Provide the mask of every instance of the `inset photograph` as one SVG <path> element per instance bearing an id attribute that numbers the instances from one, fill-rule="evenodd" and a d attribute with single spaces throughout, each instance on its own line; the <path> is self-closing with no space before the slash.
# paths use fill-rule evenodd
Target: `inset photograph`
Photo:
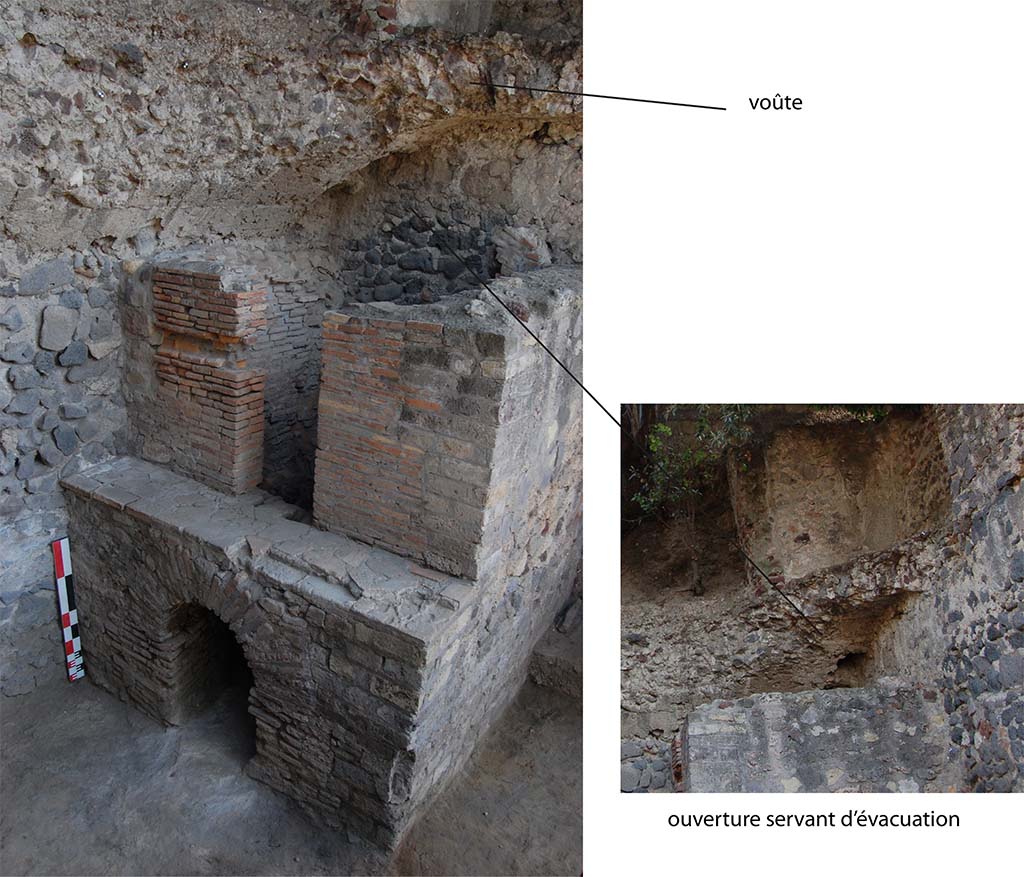
<path id="1" fill-rule="evenodd" d="M 1021 792 L 1024 784 L 1024 405 L 788 404 L 640 404 L 623 406 L 621 605 L 621 792 Z"/>

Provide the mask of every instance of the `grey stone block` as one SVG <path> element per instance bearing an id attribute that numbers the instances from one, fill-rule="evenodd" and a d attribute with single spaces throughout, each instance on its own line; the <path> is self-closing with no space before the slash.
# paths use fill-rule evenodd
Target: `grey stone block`
<path id="1" fill-rule="evenodd" d="M 19 458 L 16 468 L 16 475 L 19 480 L 24 481 L 34 477 L 37 473 L 38 467 L 35 461 L 34 455 L 30 456 L 26 455 Z"/>
<path id="2" fill-rule="evenodd" d="M 61 366 L 70 366 L 79 365 L 87 361 L 88 355 L 88 350 L 86 345 L 83 341 L 77 340 L 71 342 L 58 357 L 58 361 Z"/>
<path id="3" fill-rule="evenodd" d="M 76 422 L 75 429 L 78 436 L 83 442 L 87 442 L 96 438 L 100 433 L 100 428 L 97 422 L 91 419 L 87 419 Z"/>
<path id="4" fill-rule="evenodd" d="M 44 310 L 39 344 L 43 349 L 54 351 L 63 351 L 73 340 L 78 323 L 78 311 L 57 305 L 51 305 Z"/>
<path id="5" fill-rule="evenodd" d="M 84 418 L 88 416 L 88 408 L 82 404 L 69 402 L 63 403 L 60 407 L 60 413 L 63 418 L 71 420 L 75 420 Z"/>
<path id="6" fill-rule="evenodd" d="M 1011 581 L 1016 582 L 1024 581 L 1024 550 L 1019 550 L 1014 552 L 1010 560 L 1009 569 L 1009 574 Z"/>
<path id="7" fill-rule="evenodd" d="M 373 299 L 379 301 L 391 301 L 400 298 L 404 291 L 404 287 L 400 284 L 394 283 L 390 283 L 373 289 Z"/>
<path id="8" fill-rule="evenodd" d="M 90 380 L 103 375 L 108 369 L 109 365 L 109 361 L 91 360 L 82 364 L 73 366 L 67 371 L 67 380 L 72 383 L 78 383 Z"/>
<path id="9" fill-rule="evenodd" d="M 22 276 L 19 286 L 20 295 L 42 295 L 62 286 L 72 285 L 76 279 L 71 267 L 67 260 L 58 258 L 41 264 L 28 271 Z"/>
<path id="10" fill-rule="evenodd" d="M 433 257 L 432 253 L 426 250 L 419 250 L 406 253 L 400 256 L 398 260 L 399 267 L 405 270 L 412 270 L 426 272 L 432 272 L 434 269 Z"/>
<path id="11" fill-rule="evenodd" d="M 26 488 L 30 493 L 37 494 L 41 493 L 48 494 L 52 494 L 56 487 L 57 479 L 57 472 L 55 470 L 48 473 L 29 479 L 25 483 Z"/>
<path id="12" fill-rule="evenodd" d="M 631 765 L 622 765 L 620 769 L 620 792 L 635 792 L 639 786 L 641 778 L 641 772 Z"/>
<path id="13" fill-rule="evenodd" d="M 10 306 L 4 313 L 0 320 L 0 324 L 13 333 L 16 332 L 23 327 L 24 323 L 21 313 L 17 306 Z"/>
<path id="14" fill-rule="evenodd" d="M 56 357 L 53 352 L 40 350 L 35 355 L 33 359 L 33 363 L 37 371 L 44 376 L 51 374 L 56 369 Z"/>
<path id="15" fill-rule="evenodd" d="M 68 455 L 72 454 L 78 446 L 78 438 L 75 430 L 71 425 L 61 424 L 56 427 L 53 432 L 54 441 L 61 452 Z"/>
<path id="16" fill-rule="evenodd" d="M 88 300 L 91 307 L 96 308 L 105 308 L 108 304 L 110 300 L 110 294 L 100 286 L 92 286 L 88 292 Z"/>
<path id="17" fill-rule="evenodd" d="M 30 344 L 26 342 L 15 342 L 11 341 L 6 344 L 0 357 L 3 361 L 11 363 L 26 363 L 31 362 L 35 353 L 35 348 Z"/>
<path id="18" fill-rule="evenodd" d="M 39 456 L 48 466 L 55 467 L 61 466 L 65 462 L 66 456 L 58 449 L 53 440 L 48 437 L 41 442 L 38 451 Z"/>
<path id="19" fill-rule="evenodd" d="M 89 331 L 89 336 L 90 340 L 103 340 L 111 337 L 113 330 L 113 317 L 106 311 L 101 311 L 93 315 Z"/>
<path id="20" fill-rule="evenodd" d="M 1024 697 L 1024 653 L 1015 652 L 1002 655 L 999 661 L 999 674 L 1001 687 L 1009 691 L 1019 691 Z"/>
<path id="21" fill-rule="evenodd" d="M 15 414 L 29 414 L 35 411 L 40 402 L 40 392 L 36 389 L 29 389 L 17 391 L 13 400 L 8 405 L 6 409 L 8 413 Z"/>
<path id="22" fill-rule="evenodd" d="M 33 365 L 19 365 L 10 368 L 9 375 L 11 382 L 16 390 L 29 389 L 40 387 L 43 382 L 43 378 Z"/>

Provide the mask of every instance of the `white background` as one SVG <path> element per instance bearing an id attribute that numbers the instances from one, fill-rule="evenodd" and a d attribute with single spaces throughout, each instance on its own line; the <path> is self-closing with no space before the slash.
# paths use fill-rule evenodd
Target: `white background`
<path id="1" fill-rule="evenodd" d="M 1022 401 L 1021 277 L 1024 74 L 1024 6 L 1015 3 L 873 2 L 623 2 L 585 0 L 585 91 L 728 107 L 725 112 L 585 99 L 585 384 L 615 415 L 625 402 L 885 402 Z M 618 792 L 619 742 L 619 435 L 607 417 L 589 402 L 585 423 L 585 871 L 590 875 L 710 873 L 869 875 L 902 867 L 947 872 L 991 859 L 1012 870 L 1024 861 L 1024 795 L 622 795 Z M 667 815 L 684 811 L 841 812 L 854 807 L 912 812 L 932 809 L 961 815 L 961 829 L 669 829 Z M 747 97 L 801 96 L 800 112 L 751 111 Z"/>

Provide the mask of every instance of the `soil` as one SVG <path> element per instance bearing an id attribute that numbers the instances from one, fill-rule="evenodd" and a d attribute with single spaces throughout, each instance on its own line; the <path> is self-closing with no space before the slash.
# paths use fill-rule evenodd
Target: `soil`
<path id="1" fill-rule="evenodd" d="M 308 819 L 293 802 L 248 777 L 243 769 L 252 747 L 243 691 L 227 691 L 209 710 L 182 727 L 163 727 L 87 682 L 57 683 L 2 701 L 2 814 L 0 818 L 0 874 L 348 874 L 352 873 L 437 874 L 579 874 L 581 869 L 581 716 L 578 702 L 528 682 L 469 762 L 410 831 L 398 853 L 390 857 L 345 834 L 323 828 Z"/>

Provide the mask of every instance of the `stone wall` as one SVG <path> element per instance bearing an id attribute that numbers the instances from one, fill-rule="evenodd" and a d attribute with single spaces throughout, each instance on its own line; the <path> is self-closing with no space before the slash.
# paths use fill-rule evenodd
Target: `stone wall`
<path id="1" fill-rule="evenodd" d="M 674 766 L 677 791 L 694 792 L 916 792 L 949 789 L 951 777 L 944 754 L 945 721 L 937 691 L 887 679 L 870 689 L 842 689 L 791 694 L 766 694 L 734 701 L 718 700 L 691 712 L 680 729 Z"/>
<path id="2" fill-rule="evenodd" d="M 360 284 L 342 276 L 349 242 L 373 235 L 390 218 L 373 212 L 368 178 L 387 191 L 389 167 L 424 167 L 423 155 L 443 156 L 450 143 L 475 139 L 474 130 L 489 131 L 476 154 L 450 157 L 469 180 L 492 180 L 487 149 L 509 156 L 526 137 L 530 172 L 495 176 L 481 203 L 517 179 L 508 201 L 529 201 L 553 241 L 578 222 L 579 190 L 579 147 L 562 149 L 560 124 L 579 132 L 580 102 L 538 93 L 490 92 L 471 83 L 492 77 L 578 91 L 582 68 L 578 21 L 569 22 L 569 43 L 538 42 L 540 31 L 560 40 L 551 9 L 523 9 L 522 37 L 496 32 L 496 24 L 472 35 L 447 32 L 443 15 L 430 23 L 435 30 L 404 26 L 389 34 L 394 4 L 365 2 L 257 4 L 236 0 L 220 4 L 105 2 L 101 9 L 60 1 L 45 5 L 14 0 L 0 19 L 0 58 L 5 84 L 0 109 L 0 191 L 5 234 L 0 239 L 0 539 L 9 549 L 0 560 L 0 639 L 5 693 L 15 693 L 62 672 L 52 620 L 48 542 L 65 531 L 65 513 L 55 478 L 124 450 L 162 460 L 168 453 L 128 426 L 127 408 L 155 397 L 159 387 L 154 357 L 164 338 L 154 324 L 150 262 L 213 257 L 229 265 L 250 265 L 268 297 L 268 324 L 251 350 L 250 367 L 266 371 L 263 484 L 289 499 L 311 508 L 319 368 L 319 324 L 323 311 L 360 295 Z M 449 211 L 463 189 L 417 181 L 388 204 L 430 206 L 414 192 L 421 187 Z M 503 3 L 499 16 L 504 31 L 516 31 L 516 4 Z M 39 344 L 44 311 L 50 307 L 47 345 Z"/>
<path id="3" fill-rule="evenodd" d="M 354 298 L 359 301 L 398 301 L 404 303 L 430 302 L 445 294 L 477 286 L 474 274 L 482 280 L 491 279 L 497 272 L 494 247 L 482 229 L 453 226 L 443 219 L 438 226 L 424 219 L 407 217 L 394 224 L 384 223 L 381 236 L 362 238 L 349 242 L 341 276 L 347 287 L 356 291 Z M 448 246 L 459 255 L 450 255 Z"/>
<path id="4" fill-rule="evenodd" d="M 758 693 L 854 686 L 871 701 L 881 678 L 896 677 L 935 690 L 947 716 L 943 778 L 931 787 L 1000 791 L 1021 789 L 1024 616 L 1020 612 L 1024 559 L 1021 547 L 1021 474 L 1024 469 L 1024 410 L 1018 405 L 948 405 L 893 412 L 878 423 L 782 427 L 745 468 L 734 458 L 730 474 L 731 520 L 718 519 L 704 550 L 713 571 L 700 598 L 661 576 L 658 562 L 647 562 L 647 592 L 635 593 L 634 571 L 626 572 L 623 612 L 623 784 L 630 791 L 665 783 L 668 738 L 686 715 L 717 698 L 735 699 Z M 730 547 L 733 524 L 743 533 L 743 546 L 771 576 L 771 585 Z M 672 547 L 672 529 L 658 535 L 657 545 Z"/>
<path id="5" fill-rule="evenodd" d="M 1024 611 L 1024 491 L 1020 488 L 1024 464 L 1024 406 L 1016 405 L 937 406 L 936 412 L 949 471 L 952 512 L 942 565 L 931 582 L 931 596 L 888 625 L 880 637 L 880 650 L 889 657 L 880 672 L 897 665 L 939 687 L 948 718 L 949 758 L 962 769 L 964 788 L 987 791 L 1024 791 Z"/>
<path id="6" fill-rule="evenodd" d="M 732 500 L 741 542 L 766 571 L 782 573 L 786 578 L 796 578 L 871 552 L 883 550 L 942 521 L 948 513 L 947 473 L 938 436 L 931 418 L 896 413 L 877 424 L 849 422 L 832 425 L 796 426 L 773 432 L 763 445 L 740 461 L 734 457 L 729 465 Z"/>
<path id="7" fill-rule="evenodd" d="M 66 517 L 56 480 L 124 449 L 126 415 L 120 381 L 122 338 L 117 301 L 120 272 L 117 260 L 97 249 L 41 262 L 18 276 L 11 276 L 0 263 L 0 545 L 0 653 L 0 690 L 7 695 L 23 693 L 41 681 L 61 678 L 63 667 L 49 542 L 65 533 Z"/>
<path id="8" fill-rule="evenodd" d="M 395 19 L 400 27 L 440 27 L 461 33 L 507 31 L 515 33 L 526 33 L 553 40 L 582 39 L 583 0 L 399 0 L 385 5 L 395 10 Z M 375 0 L 362 0 L 371 7 Z M 385 17 L 392 12 L 388 8 Z"/>
<path id="9" fill-rule="evenodd" d="M 475 84 L 484 76 L 580 91 L 581 59 L 579 41 L 550 44 L 505 34 L 454 36 L 435 29 L 384 42 L 355 35 L 322 3 L 303 16 L 290 7 L 232 2 L 215 7 L 171 3 L 142 9 L 126 0 L 108 0 L 102 13 L 70 4 L 13 3 L 0 32 L 10 85 L 2 108 L 4 127 L 15 134 L 4 146 L 3 193 L 6 219 L 24 248 L 20 257 L 7 245 L 3 257 L 11 271 L 72 246 L 83 252 L 96 240 L 124 254 L 128 240 L 155 235 L 174 244 L 221 237 L 231 240 L 282 238 L 302 226 L 310 204 L 366 166 L 394 152 L 413 152 L 461 126 L 531 119 L 535 126 L 579 115 L 579 103 L 557 95 L 489 91 Z"/>
<path id="10" fill-rule="evenodd" d="M 564 122 L 484 124 L 448 132 L 436 143 L 415 153 L 383 159 L 353 177 L 333 193 L 338 257 L 336 275 L 351 301 L 432 302 L 449 293 L 479 286 L 478 281 L 552 264 L 570 265 L 582 263 L 581 205 L 582 201 L 581 130 L 575 121 Z"/>

